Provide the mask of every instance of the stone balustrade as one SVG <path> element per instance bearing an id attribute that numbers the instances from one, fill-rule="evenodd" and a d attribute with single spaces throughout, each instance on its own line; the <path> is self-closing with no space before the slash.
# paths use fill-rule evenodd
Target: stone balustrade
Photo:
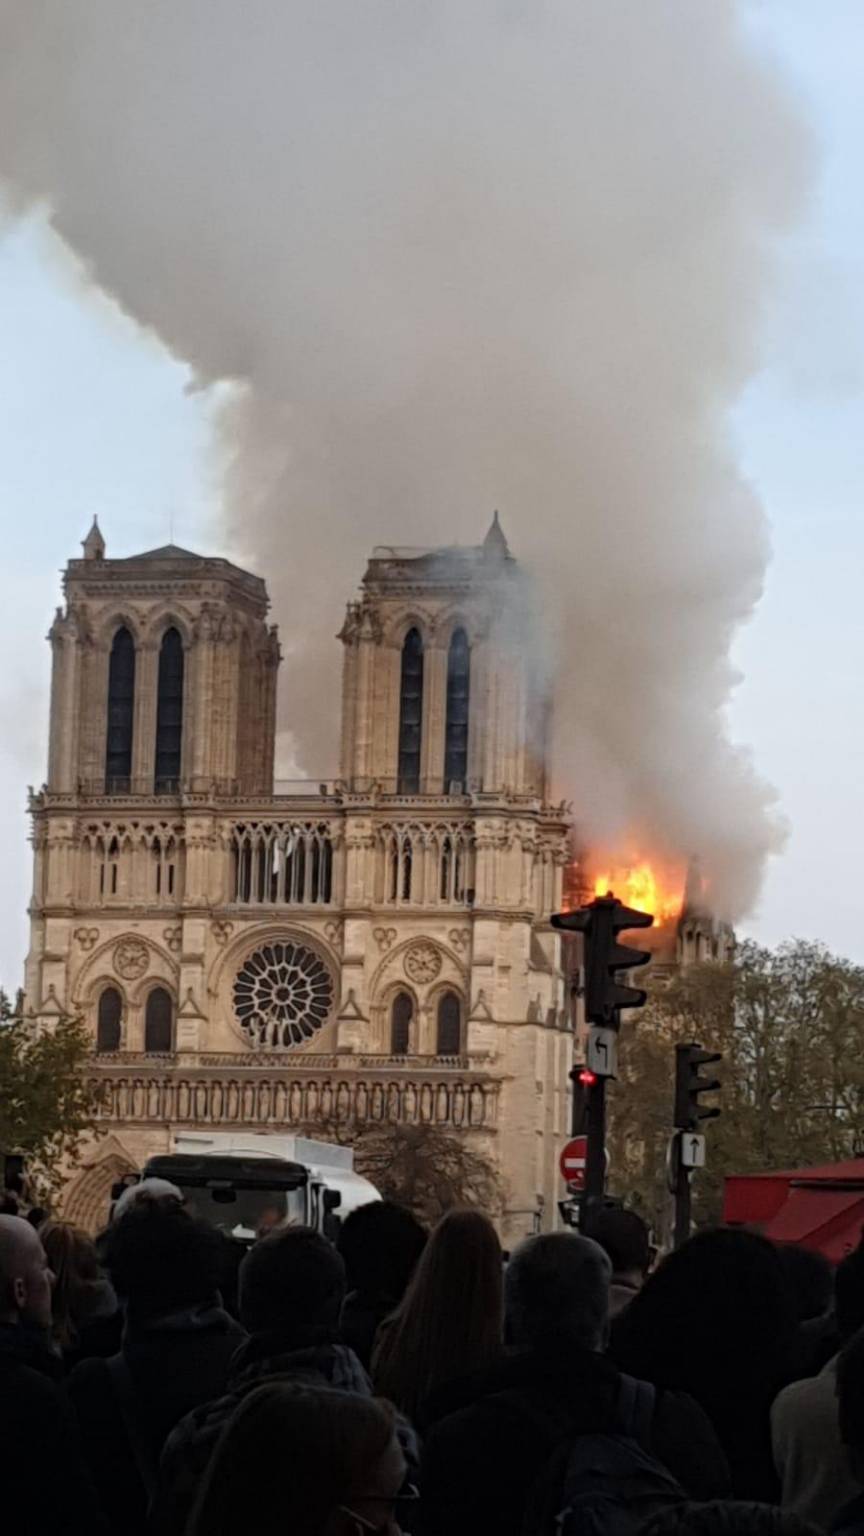
<path id="1" fill-rule="evenodd" d="M 88 1079 L 99 1096 L 98 1120 L 104 1125 L 129 1126 L 168 1125 L 175 1128 L 254 1129 L 289 1132 L 320 1125 L 427 1125 L 454 1130 L 491 1129 L 496 1124 L 500 1084 L 462 1058 L 364 1056 L 355 1058 L 316 1056 L 288 1062 L 271 1054 L 266 1064 L 259 1055 L 176 1057 L 126 1053 L 92 1057 Z"/>

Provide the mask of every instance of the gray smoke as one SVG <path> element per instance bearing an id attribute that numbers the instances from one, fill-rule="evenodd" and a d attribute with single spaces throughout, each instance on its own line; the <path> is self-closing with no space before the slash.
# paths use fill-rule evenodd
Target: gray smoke
<path id="1" fill-rule="evenodd" d="M 533 569 L 543 594 L 536 648 L 554 657 L 558 788 L 572 800 L 589 839 L 684 857 L 699 850 L 717 908 L 734 917 L 754 902 L 765 854 L 779 844 L 770 791 L 726 734 L 730 640 L 759 597 L 767 554 L 764 514 L 735 464 L 727 411 L 759 363 L 759 320 L 777 243 L 801 207 L 809 147 L 770 64 L 749 49 L 735 4 L 714 0 L 158 0 L 0 0 L 0 170 L 17 209 L 41 200 L 90 277 L 192 367 L 202 388 L 221 382 L 219 420 L 224 472 L 224 542 L 268 577 L 286 645 L 283 746 L 313 777 L 336 771 L 340 616 L 373 543 L 479 542 L 496 505 L 515 553 Z"/>

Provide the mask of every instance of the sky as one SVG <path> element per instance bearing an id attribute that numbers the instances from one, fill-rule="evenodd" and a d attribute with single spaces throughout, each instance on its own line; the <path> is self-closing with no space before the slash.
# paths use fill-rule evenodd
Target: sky
<path id="1" fill-rule="evenodd" d="M 765 323 L 762 370 L 744 391 L 728 424 L 739 462 L 768 511 L 773 549 L 766 588 L 755 616 L 737 638 L 733 655 L 741 677 L 730 711 L 732 735 L 751 748 L 758 770 L 775 785 L 789 830 L 784 852 L 770 861 L 761 900 L 741 929 L 772 945 L 791 935 L 814 938 L 864 963 L 860 887 L 864 843 L 856 816 L 864 759 L 864 711 L 861 707 L 864 622 L 860 597 L 864 535 L 859 509 L 864 465 L 864 221 L 859 164 L 864 135 L 864 106 L 855 69 L 864 37 L 864 18 L 855 0 L 758 0 L 742 6 L 742 21 L 758 46 L 771 54 L 797 100 L 816 144 L 815 180 L 805 214 L 785 243 Z M 6 869 L 0 892 L 0 981 L 12 991 L 21 980 L 30 874 L 25 789 L 44 778 L 50 656 L 44 637 L 61 594 L 59 573 L 98 514 L 111 554 L 122 556 L 169 540 L 212 553 L 218 521 L 209 396 L 190 390 L 188 371 L 109 303 L 80 288 L 73 260 L 37 214 L 0 234 L 0 504 L 6 556 L 0 624 L 0 698 L 5 726 L 0 774 L 0 812 Z"/>

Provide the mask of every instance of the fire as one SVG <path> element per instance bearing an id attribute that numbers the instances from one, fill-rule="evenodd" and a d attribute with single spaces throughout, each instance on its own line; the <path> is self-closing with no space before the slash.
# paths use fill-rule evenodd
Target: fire
<path id="1" fill-rule="evenodd" d="M 628 906 L 653 914 L 656 921 L 661 922 L 679 917 L 682 907 L 682 892 L 683 882 L 665 873 L 661 875 L 649 861 L 642 861 L 631 864 L 615 864 L 608 873 L 596 879 L 594 885 L 595 897 L 613 893 Z"/>

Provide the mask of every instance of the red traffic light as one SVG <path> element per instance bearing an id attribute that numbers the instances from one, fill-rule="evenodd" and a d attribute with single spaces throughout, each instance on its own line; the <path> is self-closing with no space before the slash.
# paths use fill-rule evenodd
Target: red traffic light
<path id="1" fill-rule="evenodd" d="M 590 1087 L 596 1084 L 597 1080 L 597 1075 L 591 1070 L 587 1068 L 582 1068 L 578 1074 L 578 1082 L 585 1087 Z"/>

